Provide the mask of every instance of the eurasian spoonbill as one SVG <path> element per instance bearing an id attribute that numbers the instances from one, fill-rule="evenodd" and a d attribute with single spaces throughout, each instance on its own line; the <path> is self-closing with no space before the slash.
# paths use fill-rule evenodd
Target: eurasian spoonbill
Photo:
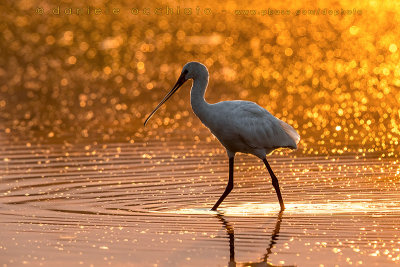
<path id="1" fill-rule="evenodd" d="M 188 79 L 193 79 L 193 84 L 191 90 L 191 105 L 194 112 L 204 125 L 210 129 L 210 130 L 226 149 L 229 159 L 229 180 L 225 191 L 213 207 L 212 210 L 216 210 L 233 188 L 234 159 L 236 152 L 248 153 L 259 157 L 264 163 L 272 179 L 272 183 L 277 194 L 281 210 L 285 209 L 279 186 L 278 180 L 272 170 L 265 156 L 274 150 L 282 147 L 286 148 L 297 149 L 297 145 L 300 139 L 299 135 L 293 127 L 279 119 L 275 117 L 265 109 L 254 103 L 249 101 L 223 101 L 218 103 L 212 104 L 207 103 L 204 97 L 209 78 L 209 73 L 206 66 L 198 62 L 190 62 L 185 65 L 177 82 L 171 90 L 144 121 L 145 126 L 151 117 Z"/>

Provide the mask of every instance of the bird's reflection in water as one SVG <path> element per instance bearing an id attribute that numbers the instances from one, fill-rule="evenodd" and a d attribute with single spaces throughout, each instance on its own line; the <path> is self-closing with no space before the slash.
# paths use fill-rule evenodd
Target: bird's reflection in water
<path id="1" fill-rule="evenodd" d="M 249 262 L 237 263 L 235 260 L 235 245 L 234 228 L 224 216 L 220 211 L 216 216 L 223 224 L 225 228 L 229 238 L 230 256 L 229 267 L 244 266 L 276 266 L 267 262 L 268 258 L 272 251 L 273 246 L 275 245 L 277 241 L 279 236 L 280 226 L 282 221 L 283 211 L 278 213 L 276 224 L 274 229 L 271 235 L 271 239 L 264 255 L 264 256 L 260 262 Z M 288 266 L 294 266 L 292 265 L 285 265 Z M 283 265 L 278 265 L 281 266 Z"/>

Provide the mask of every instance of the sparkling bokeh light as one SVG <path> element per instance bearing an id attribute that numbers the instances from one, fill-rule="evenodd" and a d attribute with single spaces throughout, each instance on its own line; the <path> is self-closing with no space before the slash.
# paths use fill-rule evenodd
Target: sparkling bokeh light
<path id="1" fill-rule="evenodd" d="M 90 1 L 90 5 L 72 0 L 18 0 L 0 2 L 0 47 L 0 262 L 5 266 L 36 265 L 139 266 L 244 266 L 259 263 L 277 265 L 320 266 L 341 265 L 387 266 L 400 263 L 400 191 L 399 143 L 400 139 L 400 5 L 394 1 L 246 1 L 242 2 L 194 1 Z M 301 135 L 298 151 L 278 150 L 268 157 L 280 183 L 287 210 L 281 213 L 267 171 L 255 157 L 240 154 L 235 164 L 235 188 L 222 205 L 219 213 L 209 211 L 227 185 L 228 165 L 225 150 L 192 112 L 189 99 L 190 83 L 186 83 L 143 128 L 143 121 L 175 83 L 184 64 L 190 61 L 200 61 L 208 67 L 211 76 L 206 98 L 209 103 L 239 99 L 254 101 L 294 127 Z"/>
<path id="2" fill-rule="evenodd" d="M 109 3 L 95 1 L 92 8 L 120 8 L 120 14 L 65 15 L 66 10 L 86 7 L 71 1 L 64 1 L 60 6 L 50 1 L 18 1 L 13 4 L 1 4 L 7 12 L 2 19 L 8 23 L 2 23 L 1 94 L 1 115 L 4 127 L 3 133 L 12 136 L 38 135 L 44 138 L 88 138 L 96 136 L 104 140 L 142 140 L 156 136 L 171 136 L 173 131 L 192 132 L 189 136 L 209 136 L 189 109 L 187 84 L 174 98 L 164 111 L 154 118 L 148 130 L 142 127 L 143 120 L 175 82 L 182 67 L 187 61 L 201 61 L 210 69 L 210 87 L 206 95 L 209 102 L 236 99 L 244 99 L 257 102 L 278 117 L 293 125 L 302 137 L 301 145 L 305 153 L 342 153 L 348 151 L 392 151 L 399 146 L 399 118 L 400 80 L 397 6 L 388 1 L 381 3 L 375 1 L 354 3 L 342 1 L 339 6 L 324 0 L 313 4 L 268 4 L 269 8 L 286 8 L 292 10 L 292 15 L 243 15 L 234 12 L 258 7 L 257 3 L 221 5 L 213 2 L 187 4 L 187 8 L 210 8 L 213 14 L 176 15 L 177 7 L 183 5 L 174 2 L 134 3 L 120 1 Z M 324 8 L 350 9 L 351 5 L 364 12 L 360 15 L 295 15 L 296 10 Z M 132 14 L 132 7 L 148 8 L 150 15 Z M 164 7 L 171 7 L 175 13 L 167 15 Z M 37 7 L 43 8 L 44 14 L 37 14 Z M 161 15 L 154 14 L 155 10 L 161 7 Z M 52 14 L 58 6 L 60 15 Z"/>

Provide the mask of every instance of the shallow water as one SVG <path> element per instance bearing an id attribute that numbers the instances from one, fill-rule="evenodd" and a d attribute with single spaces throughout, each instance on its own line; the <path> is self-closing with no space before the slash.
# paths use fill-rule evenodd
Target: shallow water
<path id="1" fill-rule="evenodd" d="M 338 156 L 306 156 L 299 151 L 288 154 L 284 152 L 269 156 L 270 163 L 279 179 L 287 209 L 279 214 L 279 205 L 268 175 L 262 164 L 257 158 L 245 155 L 237 155 L 235 163 L 235 187 L 216 213 L 209 210 L 222 193 L 227 181 L 227 157 L 217 143 L 177 141 L 138 143 L 84 144 L 66 145 L 54 144 L 40 145 L 3 141 L 0 153 L 2 162 L 0 186 L 1 262 L 7 266 L 27 264 L 50 266 L 60 263 L 64 265 L 163 266 L 228 266 L 271 265 L 323 266 L 344 265 L 387 266 L 400 262 L 399 218 L 400 214 L 399 170 L 397 158 L 382 158 L 377 154 L 358 154 L 350 153 Z"/>
<path id="2" fill-rule="evenodd" d="M 196 1 L 189 3 L 174 0 L 160 1 L 95 0 L 90 7 L 76 1 L 17 0 L 1 1 L 0 74 L 0 261 L 2 265 L 63 266 L 261 266 L 265 265 L 330 266 L 340 265 L 389 266 L 400 263 L 400 195 L 399 191 L 400 89 L 400 6 L 394 1 L 350 1 L 346 0 L 294 1 Z M 186 83 L 143 128 L 144 119 L 171 88 L 187 61 L 200 61 L 209 68 L 210 78 L 206 98 L 210 103 L 239 99 L 254 101 L 294 127 L 301 137 L 298 151 L 290 153 L 286 151 L 276 152 L 267 158 L 279 179 L 287 209 L 280 214 L 277 198 L 264 164 L 254 157 L 239 154 L 235 162 L 235 188 L 215 213 L 209 210 L 221 195 L 227 183 L 228 161 L 224 150 L 191 112 L 189 98 L 190 82 Z M 315 14 L 316 9 L 357 10 L 363 14 Z M 95 8 L 120 8 L 120 14 L 93 14 Z M 292 11 L 290 15 L 261 15 L 268 8 Z M 179 8 L 201 9 L 201 14 L 177 14 Z M 90 8 L 91 14 L 67 14 L 79 8 Z M 140 14 L 132 14 L 132 8 L 139 8 Z M 256 11 L 252 15 L 236 11 Z M 173 14 L 166 14 L 168 7 L 172 8 Z M 209 7 L 212 14 L 203 14 Z M 163 14 L 154 13 L 161 7 Z M 143 14 L 148 7 L 151 14 Z"/>

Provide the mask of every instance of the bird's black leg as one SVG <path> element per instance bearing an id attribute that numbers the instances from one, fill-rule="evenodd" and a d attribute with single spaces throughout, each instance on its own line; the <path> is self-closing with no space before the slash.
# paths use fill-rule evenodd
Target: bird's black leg
<path id="1" fill-rule="evenodd" d="M 234 161 L 234 157 L 230 157 L 229 160 L 229 179 L 228 184 L 224 192 L 220 198 L 215 204 L 211 210 L 216 210 L 218 207 L 226 197 L 231 191 L 233 188 L 233 181 Z"/>
<path id="2" fill-rule="evenodd" d="M 263 161 L 266 167 L 267 168 L 272 179 L 272 183 L 274 187 L 277 194 L 281 209 L 282 210 L 286 209 L 285 208 L 281 194 L 279 186 L 278 180 L 272 170 L 266 158 L 264 158 Z"/>

